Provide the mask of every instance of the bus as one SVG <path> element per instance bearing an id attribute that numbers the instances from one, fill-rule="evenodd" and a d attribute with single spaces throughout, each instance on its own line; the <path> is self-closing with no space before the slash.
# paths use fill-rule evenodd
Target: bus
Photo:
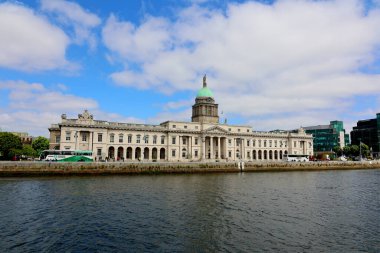
<path id="1" fill-rule="evenodd" d="M 68 162 L 92 162 L 93 160 L 93 156 L 92 158 L 93 153 L 92 151 L 84 150 L 45 150 L 41 152 L 40 159 L 42 161 L 47 161 Z"/>
<path id="2" fill-rule="evenodd" d="M 284 161 L 295 162 L 305 162 L 309 161 L 309 155 L 293 154 L 294 155 L 290 154 L 284 154 L 283 159 Z"/>

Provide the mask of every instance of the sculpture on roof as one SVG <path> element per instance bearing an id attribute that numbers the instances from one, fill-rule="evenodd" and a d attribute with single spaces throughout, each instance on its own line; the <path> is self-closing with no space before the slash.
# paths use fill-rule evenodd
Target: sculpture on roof
<path id="1" fill-rule="evenodd" d="M 207 87 L 206 78 L 206 73 L 203 78 L 203 87 Z"/>

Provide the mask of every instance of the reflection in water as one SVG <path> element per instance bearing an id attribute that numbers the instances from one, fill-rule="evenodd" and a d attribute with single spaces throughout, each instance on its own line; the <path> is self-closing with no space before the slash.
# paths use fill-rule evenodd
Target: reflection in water
<path id="1" fill-rule="evenodd" d="M 0 252 L 61 251 L 87 252 L 122 251 L 142 251 L 233 252 L 277 251 L 298 252 L 380 252 L 380 202 L 379 198 L 380 182 L 380 170 L 357 171 L 301 172 L 188 175 L 128 176 L 50 178 L 0 178 Z"/>

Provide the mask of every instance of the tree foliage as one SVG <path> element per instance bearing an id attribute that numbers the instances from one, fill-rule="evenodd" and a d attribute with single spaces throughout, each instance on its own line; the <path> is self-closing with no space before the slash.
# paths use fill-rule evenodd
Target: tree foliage
<path id="1" fill-rule="evenodd" d="M 11 152 L 10 154 L 11 149 L 21 149 L 22 147 L 21 139 L 17 136 L 11 133 L 7 132 L 0 132 L 0 151 L 2 154 L 2 159 L 10 159 L 12 156 Z"/>
<path id="2" fill-rule="evenodd" d="M 44 150 L 49 149 L 49 140 L 47 138 L 40 136 L 33 140 L 32 145 L 33 149 L 37 151 L 38 155 L 39 154 Z"/>
<path id="3" fill-rule="evenodd" d="M 343 149 L 339 146 L 335 146 L 333 149 L 333 150 L 337 156 L 342 156 L 343 152 Z"/>

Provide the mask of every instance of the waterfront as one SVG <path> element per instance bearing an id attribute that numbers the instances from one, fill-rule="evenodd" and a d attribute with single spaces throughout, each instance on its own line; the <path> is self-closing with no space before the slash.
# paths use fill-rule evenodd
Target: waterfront
<path id="1" fill-rule="evenodd" d="M 175 175 L 79 177 L 0 178 L 0 252 L 54 252 L 104 252 L 108 251 L 189 252 L 260 252 L 264 251 L 285 252 L 378 252 L 380 248 L 380 169 L 370 170 L 303 172 Z"/>

